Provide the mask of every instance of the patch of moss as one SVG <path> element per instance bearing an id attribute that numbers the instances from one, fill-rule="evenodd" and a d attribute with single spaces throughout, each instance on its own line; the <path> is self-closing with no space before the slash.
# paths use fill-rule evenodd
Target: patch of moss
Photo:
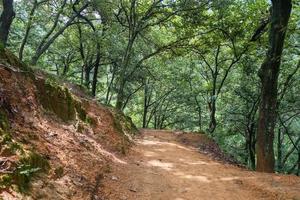
<path id="1" fill-rule="evenodd" d="M 124 134 L 124 132 L 121 124 L 118 118 L 114 118 L 113 125 L 116 130 L 117 130 L 117 132 L 122 134 L 123 136 Z"/>
<path id="2" fill-rule="evenodd" d="M 83 132 L 85 128 L 83 124 L 82 123 L 78 123 L 77 126 L 77 127 L 76 131 L 80 133 L 84 133 Z"/>
<path id="3" fill-rule="evenodd" d="M 71 94 L 67 88 L 64 88 L 64 91 L 66 99 L 67 106 L 67 110 L 68 114 L 67 112 L 68 117 L 70 117 L 70 119 L 74 119 L 75 115 L 75 107 L 73 99 Z"/>
<path id="4" fill-rule="evenodd" d="M 76 116 L 75 105 L 73 98 L 71 94 L 68 89 L 60 86 L 54 81 L 52 80 L 48 80 L 40 79 L 36 81 L 36 85 L 38 89 L 38 94 L 40 102 L 45 109 L 51 111 L 56 114 L 59 118 L 65 122 L 67 122 L 75 119 Z"/>
<path id="5" fill-rule="evenodd" d="M 125 115 L 122 112 L 118 111 L 114 111 L 113 109 L 112 114 L 113 112 L 114 122 L 114 126 L 118 131 L 118 132 L 123 134 L 121 135 L 126 135 L 125 132 L 129 134 L 134 135 L 140 132 L 138 130 L 137 128 L 133 123 L 130 117 L 129 117 Z"/>
<path id="6" fill-rule="evenodd" d="M 113 119 L 113 125 L 117 132 L 118 133 L 119 133 L 122 138 L 122 139 L 118 145 L 117 146 L 118 151 L 122 153 L 122 154 L 126 154 L 126 152 L 130 144 L 131 135 L 134 135 L 140 132 L 138 130 L 136 127 L 133 123 L 131 119 L 123 114 L 123 113 L 112 109 Z"/>
<path id="7" fill-rule="evenodd" d="M 10 133 L 10 128 L 8 119 L 6 114 L 3 109 L 0 108 L 0 144 L 1 156 L 8 156 L 17 155 L 22 156 L 16 164 L 16 167 L 13 173 L 5 174 L 0 175 L 0 188 L 3 189 L 9 187 L 13 184 L 17 186 L 21 192 L 26 192 L 29 188 L 30 179 L 40 172 L 47 172 L 50 168 L 48 161 L 40 155 L 36 153 L 30 152 L 26 154 L 21 145 L 14 141 Z"/>
<path id="8" fill-rule="evenodd" d="M 0 127 L 3 131 L 7 131 L 9 128 L 9 122 L 6 114 L 0 107 Z"/>
<path id="9" fill-rule="evenodd" d="M 85 109 L 83 109 L 80 102 L 79 101 L 75 101 L 75 105 L 76 111 L 78 115 L 79 119 L 85 122 L 87 121 L 87 111 L 86 113 Z"/>
<path id="10" fill-rule="evenodd" d="M 10 134 L 8 134 L 10 133 L 6 131 L 1 128 L 0 129 L 0 144 L 2 145 L 12 142 L 12 138 Z"/>
<path id="11" fill-rule="evenodd" d="M 15 169 L 12 173 L 0 175 L 0 189 L 3 189 L 8 188 L 13 185 L 16 185 L 20 192 L 26 193 L 29 189 L 30 187 L 30 183 L 33 177 L 34 177 L 40 173 L 46 173 L 49 171 L 50 167 L 49 162 L 39 154 L 31 152 L 26 155 L 24 154 L 19 160 L 16 164 L 16 168 Z"/>
<path id="12" fill-rule="evenodd" d="M 4 189 L 8 187 L 12 184 L 12 176 L 8 174 L 4 174 L 0 176 L 0 189 Z"/>
<path id="13" fill-rule="evenodd" d="M 96 119 L 93 118 L 89 116 L 87 116 L 85 122 L 92 126 L 95 126 L 96 124 Z"/>
<path id="14" fill-rule="evenodd" d="M 33 70 L 27 65 L 19 60 L 19 58 L 13 54 L 13 53 L 6 49 L 2 46 L 2 48 L 0 44 L 0 61 L 2 64 L 7 65 L 7 64 L 18 68 L 24 72 L 28 72 L 28 76 L 29 74 L 31 77 L 31 78 L 35 77 L 33 75 Z"/>
<path id="15" fill-rule="evenodd" d="M 16 154 L 17 151 L 23 153 L 22 147 L 17 143 L 13 141 L 12 137 L 10 133 L 10 127 L 8 119 L 4 110 L 0 108 L 0 152 L 1 156 L 8 156 Z"/>
<path id="16" fill-rule="evenodd" d="M 21 145 L 16 142 L 12 141 L 10 141 L 5 143 L 1 142 L 1 150 L 0 155 L 6 157 L 7 157 L 17 154 L 19 152 L 21 154 L 25 153 L 24 152 L 24 150 L 23 150 Z"/>

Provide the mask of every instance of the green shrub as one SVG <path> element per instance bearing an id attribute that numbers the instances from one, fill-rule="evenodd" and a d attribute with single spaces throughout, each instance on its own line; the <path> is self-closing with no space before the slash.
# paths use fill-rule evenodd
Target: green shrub
<path id="1" fill-rule="evenodd" d="M 50 168 L 49 162 L 39 154 L 31 152 L 29 154 L 23 157 L 19 160 L 18 165 L 16 169 L 12 175 L 13 183 L 17 185 L 18 189 L 22 192 L 26 192 L 29 188 L 31 179 L 36 175 L 43 172 L 47 172 Z"/>

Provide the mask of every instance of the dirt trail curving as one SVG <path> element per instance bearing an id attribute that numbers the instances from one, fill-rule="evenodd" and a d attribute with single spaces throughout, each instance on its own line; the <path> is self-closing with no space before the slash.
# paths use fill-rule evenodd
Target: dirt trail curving
<path id="1" fill-rule="evenodd" d="M 260 199 L 267 200 L 271 199 L 294 200 L 300 200 L 300 178 L 295 176 L 289 176 L 251 172 L 234 166 L 217 162 L 207 156 L 200 153 L 194 148 L 178 143 L 177 135 L 171 132 L 161 131 L 143 130 L 142 136 L 136 140 L 136 145 L 127 159 L 127 164 L 115 164 L 111 169 L 111 173 L 106 176 L 102 181 L 102 186 L 103 200 L 204 200 L 248 200 Z"/>

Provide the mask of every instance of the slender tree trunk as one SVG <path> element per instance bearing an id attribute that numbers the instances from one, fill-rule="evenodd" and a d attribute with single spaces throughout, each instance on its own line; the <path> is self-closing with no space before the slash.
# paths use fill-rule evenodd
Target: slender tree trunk
<path id="1" fill-rule="evenodd" d="M 92 68 L 93 63 L 92 62 L 92 58 L 86 58 L 85 64 L 84 67 L 84 75 L 85 83 L 84 83 L 87 89 L 90 89 L 90 75 Z"/>
<path id="2" fill-rule="evenodd" d="M 23 58 L 23 52 L 28 39 L 29 34 L 32 27 L 32 23 L 35 11 L 38 5 L 38 4 L 37 0 L 34 0 L 32 9 L 31 9 L 28 20 L 26 27 L 25 34 L 22 40 L 19 50 L 19 58 L 22 62 Z"/>
<path id="3" fill-rule="evenodd" d="M 254 170 L 256 166 L 254 165 L 256 164 L 255 161 L 255 139 L 254 141 L 255 134 L 254 127 L 250 127 L 250 129 L 246 131 L 248 132 L 247 135 L 248 139 L 246 139 L 246 142 L 248 154 L 249 160 L 250 168 Z"/>
<path id="4" fill-rule="evenodd" d="M 216 110 L 216 102 L 213 98 L 209 104 L 210 114 L 209 132 L 212 133 L 215 131 L 217 125 L 216 116 L 215 118 Z"/>
<path id="5" fill-rule="evenodd" d="M 133 32 L 132 34 L 133 34 L 129 39 L 128 44 L 126 48 L 124 56 L 121 63 L 121 69 L 119 85 L 117 93 L 116 109 L 120 110 L 123 108 L 124 100 L 124 91 L 125 85 L 127 81 L 126 78 L 126 74 L 127 70 L 130 60 L 131 53 L 134 43 L 136 36 Z"/>
<path id="6" fill-rule="evenodd" d="M 197 98 L 197 96 L 194 97 L 194 98 L 197 105 L 198 119 L 199 130 L 202 131 L 202 109 L 200 104 Z"/>
<path id="7" fill-rule="evenodd" d="M 84 67 L 82 67 L 81 71 L 80 84 L 82 86 L 83 86 L 84 72 Z"/>
<path id="8" fill-rule="evenodd" d="M 269 47 L 266 59 L 265 60 L 261 67 L 259 76 L 260 76 L 262 85 L 261 92 L 261 101 L 259 113 L 259 117 L 257 137 L 257 171 L 266 172 L 274 172 L 274 150 L 273 148 L 274 132 L 277 114 L 276 115 L 277 103 L 277 91 L 278 77 L 280 69 L 280 65 L 284 42 L 285 35 L 291 11 L 292 5 L 291 0 L 272 0 L 271 26 L 269 34 Z"/>
<path id="9" fill-rule="evenodd" d="M 113 83 L 115 79 L 115 72 L 116 74 L 115 70 L 116 72 L 115 67 L 117 66 L 112 66 L 115 68 L 113 68 L 111 80 L 109 81 L 108 88 L 106 93 L 106 97 L 105 102 L 106 104 L 110 104 L 110 98 L 111 100 L 110 96 L 112 95 L 110 95 L 113 85 Z"/>
<path id="10" fill-rule="evenodd" d="M 283 169 L 282 162 L 282 135 L 281 128 L 278 129 L 277 140 L 277 163 L 278 171 L 281 172 L 282 172 L 282 167 Z"/>
<path id="11" fill-rule="evenodd" d="M 148 97 L 149 99 L 148 94 L 148 80 L 145 81 L 144 90 L 144 105 L 143 114 L 143 118 L 142 127 L 145 128 L 147 127 L 147 123 L 148 107 Z"/>
<path id="12" fill-rule="evenodd" d="M 300 151 L 298 148 L 298 169 L 296 175 L 299 176 L 300 176 Z"/>
<path id="13" fill-rule="evenodd" d="M 121 110 L 123 106 L 124 102 L 124 86 L 126 82 L 126 80 L 122 78 L 121 77 L 120 85 L 119 83 L 119 88 L 117 94 L 116 109 Z"/>
<path id="14" fill-rule="evenodd" d="M 100 63 L 100 56 L 101 58 L 100 49 L 100 45 L 98 41 L 97 44 L 97 52 L 95 64 L 94 69 L 94 71 L 92 85 L 92 94 L 95 98 L 96 95 L 97 85 L 98 71 Z"/>
<path id="15" fill-rule="evenodd" d="M 80 24 L 77 24 L 78 31 L 79 43 L 79 50 L 82 61 L 83 66 L 82 64 L 81 75 L 81 85 L 83 85 L 84 81 L 84 70 L 87 65 L 85 58 L 84 48 L 83 45 L 82 30 Z"/>
<path id="16" fill-rule="evenodd" d="M 202 131 L 202 112 L 201 107 L 198 107 L 198 123 L 200 131 Z"/>
<path id="17" fill-rule="evenodd" d="M 69 65 L 66 63 L 65 62 L 62 74 L 62 76 L 66 76 L 67 73 L 69 69 Z"/>
<path id="18" fill-rule="evenodd" d="M 212 134 L 215 130 L 217 125 L 216 116 L 215 118 L 216 112 L 216 102 L 218 93 L 217 92 L 217 83 L 218 69 L 218 65 L 217 61 L 220 49 L 220 46 L 218 46 L 217 54 L 215 60 L 216 58 L 215 68 L 213 72 L 212 71 L 213 83 L 213 87 L 211 93 L 209 105 L 210 116 L 209 129 L 208 131 Z"/>
<path id="19" fill-rule="evenodd" d="M 14 18 L 15 14 L 13 6 L 13 0 L 2 0 L 3 4 L 3 12 L 1 13 L 0 20 L 0 43 L 4 46 L 2 47 L 6 47 L 9 33 L 10 27 Z"/>

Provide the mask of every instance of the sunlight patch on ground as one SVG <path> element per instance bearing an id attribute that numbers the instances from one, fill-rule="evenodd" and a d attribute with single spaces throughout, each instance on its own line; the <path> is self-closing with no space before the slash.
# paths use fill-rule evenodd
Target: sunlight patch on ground
<path id="1" fill-rule="evenodd" d="M 240 179 L 240 177 L 224 177 L 219 179 L 222 181 L 229 181 L 236 180 Z"/>
<path id="2" fill-rule="evenodd" d="M 145 151 L 143 152 L 144 156 L 149 157 L 157 156 L 158 155 L 154 152 L 149 151 Z"/>
<path id="3" fill-rule="evenodd" d="M 158 141 L 148 140 L 141 140 L 137 141 L 138 144 L 147 145 L 160 145 L 162 144 Z"/>
<path id="4" fill-rule="evenodd" d="M 194 180 L 207 183 L 211 182 L 206 176 L 198 175 L 197 176 L 186 174 L 182 172 L 178 171 L 179 172 L 172 173 L 175 175 L 185 179 Z"/>
<path id="5" fill-rule="evenodd" d="M 183 172 L 179 171 L 172 174 L 179 176 L 184 176 L 185 174 Z"/>
<path id="6" fill-rule="evenodd" d="M 185 176 L 181 176 L 184 178 L 198 181 L 202 182 L 206 182 L 207 183 L 211 182 L 206 176 L 196 175 L 198 176 L 188 175 L 183 175 Z"/>
<path id="7" fill-rule="evenodd" d="M 144 139 L 144 140 L 137 141 L 138 144 L 147 145 L 166 145 L 173 146 L 177 148 L 183 149 L 189 151 L 193 151 L 192 149 L 184 147 L 184 146 L 173 143 L 168 142 L 164 142 L 149 140 Z"/>
<path id="8" fill-rule="evenodd" d="M 189 161 L 185 159 L 181 158 L 179 158 L 179 162 L 180 161 L 185 164 L 190 165 L 218 165 L 218 163 L 214 163 L 206 162 L 200 160 L 196 161 Z"/>
<path id="9" fill-rule="evenodd" d="M 158 160 L 150 160 L 149 162 L 148 160 L 148 165 L 150 166 L 159 167 L 165 170 L 170 171 L 172 170 L 173 166 L 173 164 L 171 163 L 162 162 Z"/>
<path id="10" fill-rule="evenodd" d="M 216 163 L 210 163 L 202 161 L 198 161 L 194 162 L 186 162 L 186 164 L 191 165 L 213 165 Z"/>
<path id="11" fill-rule="evenodd" d="M 156 149 L 156 151 L 162 152 L 166 152 L 168 150 L 161 148 L 160 149 Z"/>

